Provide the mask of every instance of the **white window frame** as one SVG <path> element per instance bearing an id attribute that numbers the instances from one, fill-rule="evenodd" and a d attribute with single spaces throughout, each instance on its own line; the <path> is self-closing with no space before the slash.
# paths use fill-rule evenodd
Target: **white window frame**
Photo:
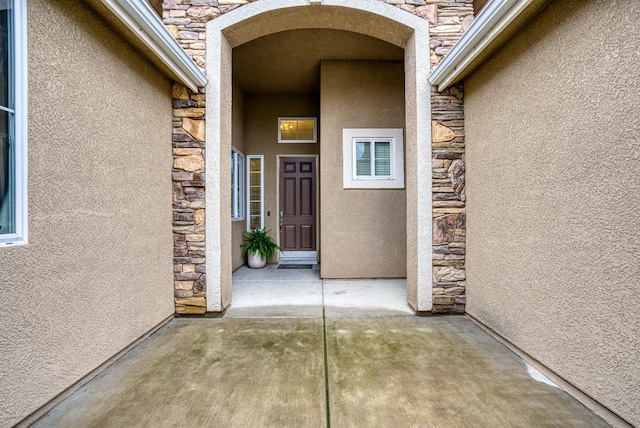
<path id="1" fill-rule="evenodd" d="M 405 185 L 404 172 L 404 151 L 403 128 L 345 128 L 343 131 L 343 189 L 404 189 Z M 356 176 L 356 158 L 355 153 L 356 142 L 361 142 L 364 141 L 373 142 L 382 141 L 391 143 L 391 176 Z M 372 161 L 372 173 L 374 170 L 374 165 Z M 373 146 L 371 152 L 374 157 Z"/>
<path id="2" fill-rule="evenodd" d="M 244 155 L 239 151 L 232 147 L 231 168 L 231 176 L 232 208 L 232 212 L 231 217 L 232 221 L 240 221 L 244 220 L 245 210 L 246 212 L 245 199 L 245 185 L 244 181 L 246 166 L 245 168 Z M 242 165 L 242 174 L 238 174 L 238 165 Z M 240 180 L 244 182 L 241 183 L 237 182 Z M 238 209 L 238 205 L 240 205 L 240 209 Z"/>
<path id="3" fill-rule="evenodd" d="M 251 216 L 250 212 L 251 202 L 251 191 L 250 187 L 251 183 L 251 171 L 250 167 L 252 159 L 261 159 L 260 168 L 260 221 L 259 228 L 264 228 L 264 155 L 247 155 L 247 160 L 246 162 L 247 166 L 246 170 L 247 174 L 246 183 L 247 203 L 245 208 L 247 212 L 246 217 L 247 221 L 246 228 L 248 232 L 251 227 Z"/>
<path id="4" fill-rule="evenodd" d="M 278 143 L 284 143 L 282 144 L 293 143 L 307 143 L 311 144 L 313 143 L 317 143 L 317 117 L 278 117 Z M 297 121 L 300 120 L 313 120 L 313 139 L 309 140 L 283 140 L 281 133 L 281 127 L 282 121 Z"/>
<path id="5" fill-rule="evenodd" d="M 21 0 L 10 0 L 13 7 L 13 52 L 14 56 L 13 83 L 14 109 L 1 108 L 13 114 L 14 156 L 15 210 L 14 214 L 15 224 L 15 233 L 0 235 L 0 247 L 23 245 L 28 244 L 28 223 L 27 152 L 27 107 L 28 103 L 27 92 L 27 19 L 26 2 Z"/>

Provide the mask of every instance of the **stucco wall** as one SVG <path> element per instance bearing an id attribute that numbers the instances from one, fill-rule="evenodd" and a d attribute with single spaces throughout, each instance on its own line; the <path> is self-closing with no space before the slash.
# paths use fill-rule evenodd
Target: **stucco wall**
<path id="1" fill-rule="evenodd" d="M 323 254 L 321 272 L 323 278 L 377 278 L 406 276 L 406 194 L 404 189 L 343 189 L 343 151 L 342 128 L 404 128 L 404 73 L 402 61 L 323 61 L 321 67 L 321 126 L 322 134 L 320 174 L 322 183 L 321 190 L 321 209 L 322 225 L 321 242 Z"/>
<path id="2" fill-rule="evenodd" d="M 317 95 L 247 95 L 246 100 L 246 106 L 245 155 L 264 155 L 264 171 L 265 197 L 264 214 L 265 228 L 271 231 L 271 236 L 275 239 L 279 239 L 278 215 L 279 205 L 277 197 L 278 176 L 277 178 L 278 155 L 318 155 L 320 142 L 313 144 L 278 144 L 278 117 L 319 117 Z M 277 254 L 270 262 L 275 262 L 278 256 Z"/>
<path id="3" fill-rule="evenodd" d="M 637 365 L 640 354 L 640 174 L 640 99 L 638 62 L 640 5 L 635 1 L 571 0 L 554 2 L 465 82 L 467 189 L 467 311 L 578 388 L 631 423 L 640 426 L 640 372 Z"/>
<path id="4" fill-rule="evenodd" d="M 171 109 L 170 84 L 100 22 L 99 18 L 76 1 L 28 0 L 29 161 L 29 246 L 0 249 L 0 299 L 3 305 L 0 326 L 0 427 L 17 423 L 173 313 L 171 205 Z"/>
<path id="5" fill-rule="evenodd" d="M 239 86 L 234 82 L 232 100 L 233 117 L 232 140 L 232 146 L 245 155 L 245 165 L 249 165 L 246 160 L 246 155 L 244 147 L 244 132 L 245 122 L 244 113 L 245 109 L 244 100 L 244 94 Z M 243 233 L 246 229 L 246 217 L 247 213 L 245 213 L 245 220 L 232 222 L 232 237 L 231 241 L 232 263 L 232 270 L 236 270 L 245 263 L 245 259 L 242 255 Z M 244 208 L 248 211 L 248 205 Z"/>

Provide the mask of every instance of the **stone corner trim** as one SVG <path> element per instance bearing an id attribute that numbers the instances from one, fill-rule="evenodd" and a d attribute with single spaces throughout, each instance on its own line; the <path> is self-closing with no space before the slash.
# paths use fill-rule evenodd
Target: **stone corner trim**
<path id="1" fill-rule="evenodd" d="M 432 166 L 433 230 L 433 313 L 464 313 L 466 301 L 465 270 L 466 238 L 464 136 L 463 89 L 460 84 L 441 92 L 433 91 L 431 95 L 432 103 Z"/>
<path id="2" fill-rule="evenodd" d="M 205 216 L 205 152 L 204 133 L 205 123 L 203 118 L 205 106 L 205 96 L 201 93 L 196 93 L 179 84 L 174 84 L 172 90 L 174 112 L 172 142 L 174 159 L 172 173 L 173 193 L 174 273 L 174 294 L 176 314 L 202 314 L 206 313 Z"/>

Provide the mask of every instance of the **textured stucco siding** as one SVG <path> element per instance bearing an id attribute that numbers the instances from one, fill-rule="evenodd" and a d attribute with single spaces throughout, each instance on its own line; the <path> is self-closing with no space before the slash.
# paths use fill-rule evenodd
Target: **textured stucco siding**
<path id="1" fill-rule="evenodd" d="M 343 189 L 343 128 L 405 128 L 404 81 L 403 61 L 323 61 L 321 65 L 321 130 L 322 134 L 320 175 L 322 231 L 321 236 L 322 258 L 321 273 L 323 278 L 381 278 L 406 277 L 406 247 L 406 189 Z"/>
<path id="2" fill-rule="evenodd" d="M 29 245 L 11 248 L 0 248 L 0 297 L 3 307 L 0 323 L 0 427 L 17 423 L 144 334 L 173 313 L 171 202 L 171 84 L 81 4 L 74 1 L 28 0 L 28 21 L 29 233 Z"/>
<path id="3" fill-rule="evenodd" d="M 467 311 L 554 372 L 634 425 L 640 426 L 640 370 L 640 199 L 640 100 L 638 58 L 640 50 L 640 4 L 634 0 L 570 0 L 554 2 L 496 54 L 465 81 L 465 117 L 467 177 Z"/>

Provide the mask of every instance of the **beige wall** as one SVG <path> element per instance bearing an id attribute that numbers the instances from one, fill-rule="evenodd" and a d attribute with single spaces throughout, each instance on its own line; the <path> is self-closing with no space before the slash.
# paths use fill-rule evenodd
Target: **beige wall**
<path id="1" fill-rule="evenodd" d="M 0 299 L 3 305 L 0 327 L 0 380 L 0 426 L 17 423 L 173 313 L 171 202 L 171 110 L 170 83 L 102 25 L 100 19 L 75 1 L 30 0 L 27 4 L 28 15 L 29 153 L 29 246 L 0 249 Z"/>
<path id="2" fill-rule="evenodd" d="M 639 123 L 640 99 L 638 62 L 640 6 L 637 1 L 571 0 L 553 3 L 465 82 L 465 110 L 467 178 L 467 311 L 553 371 L 631 423 L 640 426 L 640 372 L 637 367 L 640 354 L 640 158 Z"/>
<path id="3" fill-rule="evenodd" d="M 264 212 L 265 228 L 271 231 L 271 236 L 275 239 L 279 239 L 278 224 L 278 205 L 277 193 L 278 179 L 277 175 L 278 155 L 318 155 L 320 142 L 313 144 L 278 144 L 278 117 L 319 117 L 317 96 L 313 95 L 247 95 L 246 102 L 245 155 L 264 155 L 264 165 L 265 201 Z M 269 262 L 275 262 L 277 256 Z M 268 212 L 272 213 L 269 217 Z"/>
<path id="4" fill-rule="evenodd" d="M 232 146 L 245 155 L 245 165 L 246 163 L 246 155 L 244 147 L 244 132 L 245 120 L 244 116 L 245 106 L 244 95 L 240 87 L 234 82 L 232 100 L 233 117 L 232 140 Z M 246 220 L 241 221 L 232 221 L 232 238 L 231 242 L 232 262 L 232 270 L 236 270 L 245 263 L 245 257 L 242 256 L 243 233 L 246 229 Z"/>
<path id="5" fill-rule="evenodd" d="M 406 277 L 406 190 L 386 190 L 343 189 L 342 128 L 404 128 L 404 73 L 402 61 L 323 61 L 321 68 L 321 130 L 322 134 L 321 155 L 321 213 L 322 221 L 321 244 L 323 252 L 321 272 L 323 278 L 361 278 Z"/>

